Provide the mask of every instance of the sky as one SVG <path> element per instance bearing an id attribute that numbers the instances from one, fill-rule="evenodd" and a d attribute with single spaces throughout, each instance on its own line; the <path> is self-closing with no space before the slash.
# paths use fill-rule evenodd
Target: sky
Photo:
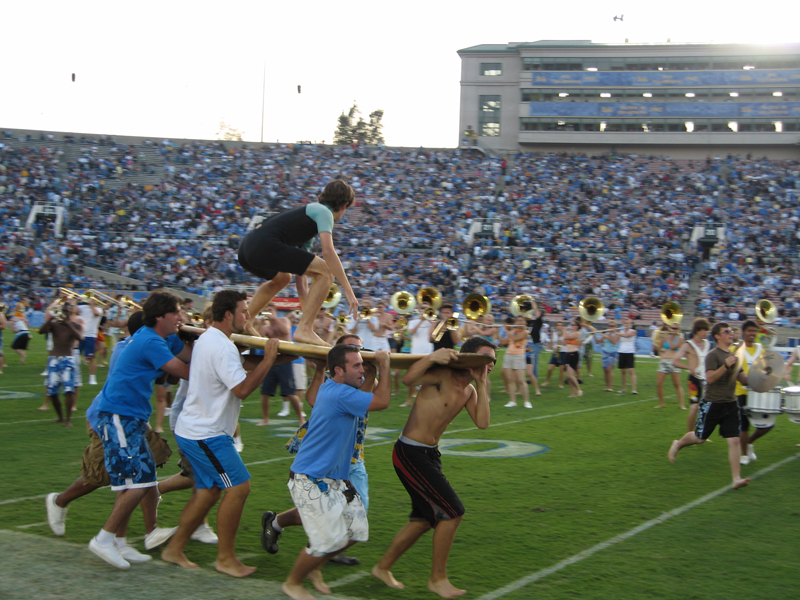
<path id="1" fill-rule="evenodd" d="M 0 127 L 163 138 L 215 138 L 221 121 L 243 132 L 245 141 L 258 141 L 262 139 L 269 142 L 332 141 L 338 117 L 356 101 L 365 119 L 375 109 L 384 109 L 384 137 L 389 146 L 456 147 L 458 140 L 460 61 L 456 51 L 473 45 L 563 39 L 611 43 L 632 42 L 706 42 L 783 43 L 800 41 L 797 31 L 800 3 L 774 3 L 671 0 L 665 3 L 622 0 L 544 2 L 512 0 L 502 2 L 433 0 L 387 3 L 352 0 L 345 3 L 311 0 L 292 2 L 145 0 L 130 2 L 0 0 L 0 16 L 4 23 L 0 44 Z M 614 15 L 624 15 L 623 22 L 613 20 Z"/>

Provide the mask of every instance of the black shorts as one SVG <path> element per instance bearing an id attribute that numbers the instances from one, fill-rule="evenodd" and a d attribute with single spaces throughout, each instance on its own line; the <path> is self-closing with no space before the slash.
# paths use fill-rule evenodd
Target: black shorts
<path id="1" fill-rule="evenodd" d="M 259 228 L 247 234 L 241 242 L 238 252 L 238 261 L 242 268 L 251 273 L 266 280 L 271 280 L 280 272 L 290 273 L 300 275 L 305 273 L 315 257 L 314 254 L 299 248 L 286 245 L 273 238 L 265 237 Z"/>
<path id="2" fill-rule="evenodd" d="M 282 397 L 295 394 L 295 389 L 292 363 L 289 362 L 272 366 L 262 383 L 261 390 L 261 395 L 273 396 L 277 389 L 279 383 Z"/>
<path id="3" fill-rule="evenodd" d="M 14 350 L 27 350 L 28 344 L 31 336 L 27 333 L 23 333 L 14 338 L 11 347 Z"/>
<path id="4" fill-rule="evenodd" d="M 741 428 L 740 421 L 740 410 L 738 401 L 712 403 L 704 400 L 700 402 L 695 431 L 696 436 L 701 439 L 708 439 L 718 424 L 720 435 L 724 438 L 739 437 Z"/>
<path id="5" fill-rule="evenodd" d="M 618 369 L 634 369 L 634 353 L 618 353 Z"/>
<path id="6" fill-rule="evenodd" d="M 566 355 L 566 365 L 570 367 L 577 372 L 579 361 L 579 352 L 567 352 Z"/>
<path id="7" fill-rule="evenodd" d="M 688 378 L 688 396 L 690 404 L 698 404 L 704 398 L 705 382 L 694 375 L 690 374 Z"/>
<path id="8" fill-rule="evenodd" d="M 560 355 L 561 353 L 557 352 L 553 352 L 553 353 L 549 362 L 549 364 L 557 366 L 561 366 Z"/>
<path id="9" fill-rule="evenodd" d="M 411 498 L 412 508 L 409 520 L 416 521 L 426 520 L 433 528 L 442 520 L 452 520 L 465 514 L 465 508 L 442 472 L 441 456 L 437 448 L 415 446 L 398 440 L 394 447 L 392 457 L 395 470 L 400 480 Z"/>

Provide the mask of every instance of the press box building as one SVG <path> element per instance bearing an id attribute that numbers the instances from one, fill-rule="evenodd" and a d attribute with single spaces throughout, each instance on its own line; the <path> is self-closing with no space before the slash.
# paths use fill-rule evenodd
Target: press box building
<path id="1" fill-rule="evenodd" d="M 604 151 L 696 157 L 731 153 L 780 158 L 800 158 L 800 43 L 777 46 L 732 44 L 603 44 L 587 41 L 542 41 L 475 46 L 457 51 L 461 59 L 460 139 L 462 145 L 475 145 L 499 151 Z"/>

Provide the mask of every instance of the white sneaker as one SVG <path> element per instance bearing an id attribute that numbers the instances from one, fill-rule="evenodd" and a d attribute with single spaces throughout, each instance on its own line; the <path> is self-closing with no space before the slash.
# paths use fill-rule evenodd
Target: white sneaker
<path id="1" fill-rule="evenodd" d="M 530 401 L 526 401 L 525 403 L 524 401 L 524 407 L 530 409 L 534 407 Z"/>
<path id="2" fill-rule="evenodd" d="M 96 378 L 96 376 L 92 375 L 90 375 L 89 378 L 89 385 L 98 385 Z"/>
<path id="3" fill-rule="evenodd" d="M 757 457 L 754 451 L 754 445 L 752 444 L 748 444 L 747 447 L 747 455 L 750 460 L 753 461 L 757 460 Z"/>
<path id="4" fill-rule="evenodd" d="M 146 550 L 150 550 L 159 546 L 166 542 L 177 531 L 177 527 L 172 528 L 157 528 L 145 536 L 144 545 Z"/>
<path id="5" fill-rule="evenodd" d="M 45 369 L 41 374 L 40 372 L 40 376 L 46 377 L 48 374 L 47 369 Z"/>
<path id="6" fill-rule="evenodd" d="M 504 405 L 504 407 L 516 407 L 517 405 L 517 403 L 515 402 L 511 402 L 511 401 Z"/>
<path id="7" fill-rule="evenodd" d="M 55 502 L 58 495 L 57 493 L 49 493 L 46 498 L 46 502 L 48 522 L 51 529 L 56 536 L 64 536 L 65 532 L 65 522 L 67 511 L 67 509 L 59 507 Z"/>
<path id="8" fill-rule="evenodd" d="M 751 460 L 749 456 L 745 455 L 742 455 L 740 458 L 740 464 L 743 465 L 749 465 Z"/>
<path id="9" fill-rule="evenodd" d="M 152 560 L 152 556 L 140 553 L 134 547 L 126 545 L 120 547 L 115 540 L 115 545 L 121 557 L 130 563 L 143 563 Z"/>
<path id="10" fill-rule="evenodd" d="M 243 441 L 242 441 L 241 437 L 236 437 L 232 439 L 234 440 L 234 446 L 237 452 L 240 453 L 243 451 L 244 447 Z"/>
<path id="11" fill-rule="evenodd" d="M 288 414 L 290 414 L 288 410 L 282 410 L 276 415 L 279 417 L 285 417 L 290 415 Z"/>
<path id="12" fill-rule="evenodd" d="M 88 546 L 91 552 L 109 564 L 119 569 L 126 570 L 130 568 L 130 563 L 125 560 L 121 555 L 114 544 L 107 546 L 103 546 L 98 543 L 96 537 L 93 537 Z"/>
<path id="13" fill-rule="evenodd" d="M 214 544 L 218 543 L 218 537 L 207 523 L 202 523 L 192 534 L 190 539 L 207 544 Z"/>

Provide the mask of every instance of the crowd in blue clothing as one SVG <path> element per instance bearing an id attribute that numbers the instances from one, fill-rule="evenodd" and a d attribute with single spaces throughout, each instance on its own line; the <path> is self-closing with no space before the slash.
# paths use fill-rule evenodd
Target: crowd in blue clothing
<path id="1" fill-rule="evenodd" d="M 248 229 L 273 212 L 313 200 L 327 181 L 341 176 L 356 189 L 358 204 L 334 230 L 336 244 L 358 297 L 387 299 L 394 291 L 432 285 L 454 300 L 478 290 L 502 306 L 516 293 L 532 293 L 548 311 L 562 311 L 586 294 L 632 310 L 657 307 L 686 295 L 690 276 L 701 261 L 700 249 L 689 240 L 694 225 L 708 220 L 726 222 L 728 235 L 705 265 L 699 309 L 713 315 L 730 302 L 743 306 L 768 291 L 787 304 L 786 318 L 796 318 L 800 305 L 793 296 L 797 277 L 798 162 L 726 157 L 687 162 L 655 157 L 563 154 L 519 154 L 508 163 L 475 151 L 338 147 L 315 145 L 250 146 L 212 142 L 175 143 L 166 140 L 125 146 L 107 139 L 96 154 L 97 140 L 76 141 L 82 161 L 63 162 L 64 140 L 0 147 L 0 240 L 5 248 L 2 277 L 5 290 L 86 282 L 81 266 L 91 266 L 128 276 L 151 288 L 165 285 L 203 294 L 232 285 L 252 286 L 258 282 L 238 265 L 235 251 Z M 45 201 L 67 207 L 66 237 L 55 238 L 49 223 L 33 243 L 21 229 L 34 201 Z M 497 224 L 488 237 L 472 237 L 470 229 L 475 219 Z M 157 170 L 164 175 L 147 185 L 130 178 Z"/>

